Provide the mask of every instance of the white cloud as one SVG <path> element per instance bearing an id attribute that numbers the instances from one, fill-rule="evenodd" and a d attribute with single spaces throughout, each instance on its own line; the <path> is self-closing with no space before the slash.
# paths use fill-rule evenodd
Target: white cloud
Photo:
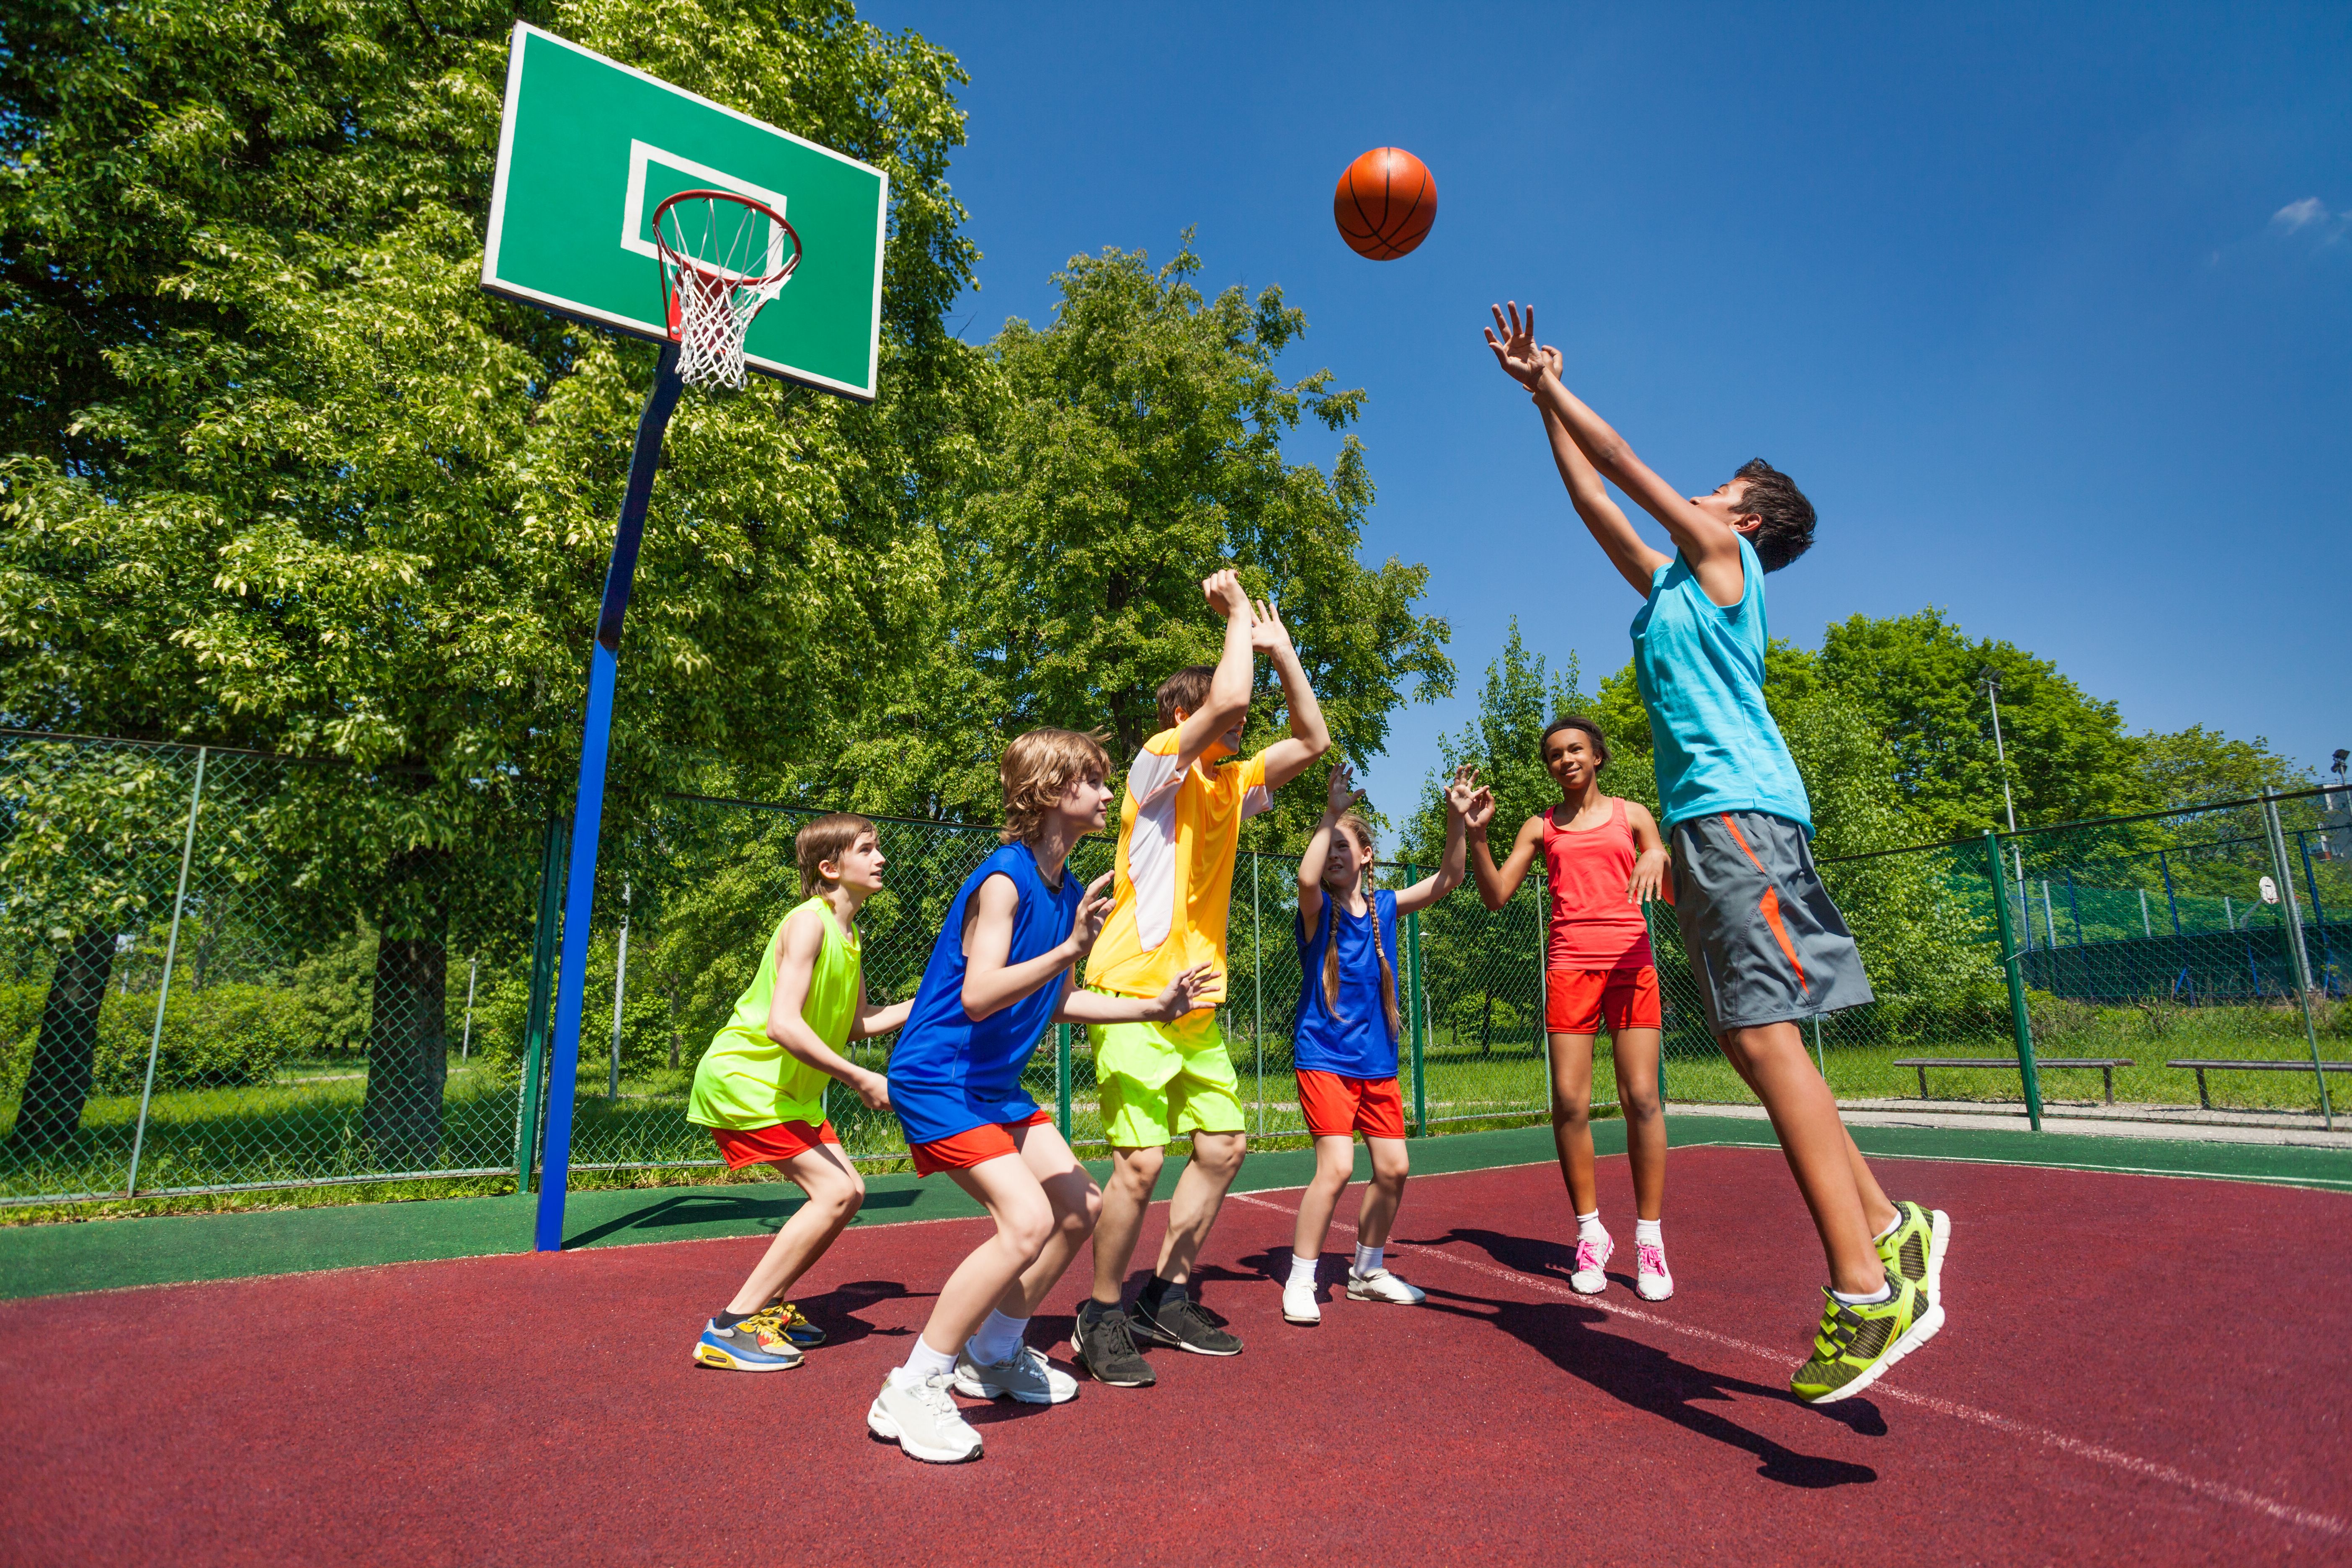
<path id="1" fill-rule="evenodd" d="M 2307 197 L 2284 206 L 2275 213 L 2271 220 L 2273 227 L 2281 233 L 2293 234 L 2313 224 L 2325 221 L 2329 215 L 2317 197 Z"/>

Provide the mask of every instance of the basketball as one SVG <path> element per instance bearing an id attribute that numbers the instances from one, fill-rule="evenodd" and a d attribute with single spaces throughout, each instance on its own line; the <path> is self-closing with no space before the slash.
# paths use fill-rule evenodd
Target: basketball
<path id="1" fill-rule="evenodd" d="M 1433 177 L 1421 160 L 1402 149 L 1385 147 L 1365 152 L 1345 170 L 1335 193 L 1335 221 L 1344 239 L 1358 254 L 1375 260 L 1395 259 L 1411 252 L 1425 238 L 1434 220 L 1437 199 Z"/>

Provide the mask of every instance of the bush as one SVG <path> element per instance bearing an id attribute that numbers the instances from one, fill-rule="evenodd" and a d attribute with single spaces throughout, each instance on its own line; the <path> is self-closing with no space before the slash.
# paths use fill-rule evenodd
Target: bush
<path id="1" fill-rule="evenodd" d="M 301 1037 L 295 1000 L 287 991 L 258 985 L 222 984 L 197 990 L 174 988 L 167 1005 L 154 1081 L 157 1089 L 247 1086 L 269 1082 L 282 1061 L 296 1049 Z M 101 1007 L 93 1093 L 137 1094 L 144 1082 L 156 1003 L 153 993 L 110 994 Z"/>

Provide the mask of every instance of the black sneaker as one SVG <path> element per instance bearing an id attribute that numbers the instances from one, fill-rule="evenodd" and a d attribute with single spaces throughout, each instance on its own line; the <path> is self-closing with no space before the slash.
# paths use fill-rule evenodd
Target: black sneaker
<path id="1" fill-rule="evenodd" d="M 1156 1305 L 1141 1298 L 1130 1316 L 1135 1335 L 1145 1341 L 1203 1355 L 1229 1356 L 1240 1353 L 1244 1343 L 1195 1302 L 1180 1287 L 1169 1289 Z"/>
<path id="2" fill-rule="evenodd" d="M 1090 1302 L 1080 1308 L 1073 1331 L 1073 1353 L 1077 1365 L 1097 1381 L 1114 1387 L 1149 1387 L 1156 1382 L 1156 1373 L 1136 1349 L 1129 1314 L 1118 1308 L 1104 1308 Z"/>

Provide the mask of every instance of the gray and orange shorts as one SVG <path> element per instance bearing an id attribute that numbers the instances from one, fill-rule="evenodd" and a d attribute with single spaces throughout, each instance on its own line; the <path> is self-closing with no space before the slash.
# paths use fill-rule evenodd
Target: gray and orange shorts
<path id="1" fill-rule="evenodd" d="M 1673 897 L 1677 921 L 1710 1031 L 1719 1037 L 1738 1029 L 1806 1019 L 1874 1000 L 1854 939 L 1820 878 L 1804 828 L 1793 820 L 1758 812 L 1710 813 L 1676 822 L 1671 827 Z"/>

